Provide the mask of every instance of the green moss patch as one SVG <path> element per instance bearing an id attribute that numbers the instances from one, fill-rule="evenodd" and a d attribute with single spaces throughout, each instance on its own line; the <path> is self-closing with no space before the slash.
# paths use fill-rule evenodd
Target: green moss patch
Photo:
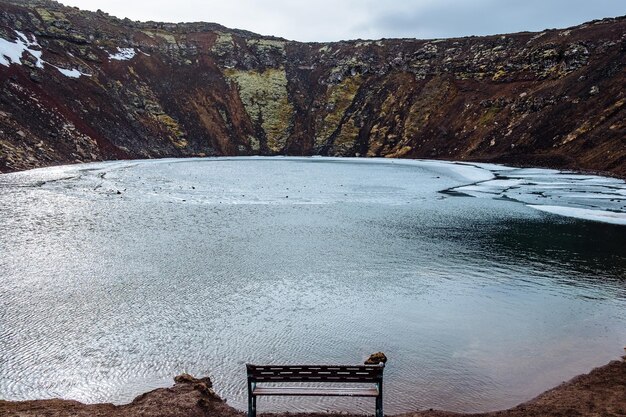
<path id="1" fill-rule="evenodd" d="M 353 101 L 362 82 L 360 75 L 355 77 L 348 77 L 338 84 L 333 86 L 329 86 L 327 93 L 327 108 L 331 110 L 316 124 L 315 146 L 319 146 L 323 145 L 339 126 L 346 111 Z"/>
<path id="2" fill-rule="evenodd" d="M 259 122 L 266 136 L 268 148 L 274 152 L 279 152 L 285 147 L 289 132 L 289 126 L 294 110 L 288 98 L 286 74 L 284 68 L 271 68 L 262 72 L 227 69 L 224 74 L 238 85 L 239 95 L 247 113 L 254 122 Z"/>

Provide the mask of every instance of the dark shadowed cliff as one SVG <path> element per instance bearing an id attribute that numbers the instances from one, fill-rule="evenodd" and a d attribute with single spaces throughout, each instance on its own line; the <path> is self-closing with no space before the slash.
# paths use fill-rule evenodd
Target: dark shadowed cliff
<path id="1" fill-rule="evenodd" d="M 121 158 L 262 154 L 376 156 L 489 161 L 603 171 L 626 177 L 626 18 L 606 19 L 567 29 L 496 36 L 437 40 L 394 40 L 305 43 L 270 38 L 209 23 L 170 24 L 121 20 L 105 14 L 80 11 L 48 0 L 0 1 L 0 172 L 68 162 Z"/>

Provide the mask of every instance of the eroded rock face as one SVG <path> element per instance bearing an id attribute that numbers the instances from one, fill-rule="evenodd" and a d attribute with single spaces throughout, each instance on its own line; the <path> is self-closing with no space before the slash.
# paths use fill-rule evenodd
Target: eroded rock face
<path id="1" fill-rule="evenodd" d="M 441 40 L 394 40 L 305 43 L 270 38 L 209 23 L 171 24 L 116 19 L 102 12 L 85 12 L 47 0 L 1 1 L 0 7 L 0 72 L 0 172 L 61 163 L 106 159 L 263 154 L 369 156 L 479 160 L 602 171 L 626 176 L 626 123 L 625 110 L 626 18 L 606 19 L 563 30 Z"/>
<path id="2" fill-rule="evenodd" d="M 83 404 L 76 401 L 59 399 L 11 402 L 0 400 L 0 415 L 7 416 L 58 416 L 91 417 L 96 416 L 105 417 L 159 417 L 163 416 L 174 417 L 188 417 L 217 416 L 240 417 L 244 414 L 228 406 L 225 401 L 215 394 L 211 388 L 212 384 L 209 378 L 196 378 L 187 374 L 176 376 L 174 386 L 167 388 L 159 388 L 140 395 L 128 404 L 114 405 L 110 403 L 98 404 Z"/>

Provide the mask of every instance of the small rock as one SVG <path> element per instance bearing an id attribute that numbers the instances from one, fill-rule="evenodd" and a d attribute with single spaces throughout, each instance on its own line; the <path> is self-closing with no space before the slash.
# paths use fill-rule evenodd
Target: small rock
<path id="1" fill-rule="evenodd" d="M 40 73 L 36 71 L 30 71 L 29 76 L 32 81 L 37 83 L 41 83 L 43 80 L 43 79 Z"/>
<path id="2" fill-rule="evenodd" d="M 599 94 L 599 88 L 596 86 L 592 86 L 589 92 L 589 94 L 593 96 Z"/>
<path id="3" fill-rule="evenodd" d="M 382 352 L 376 352 L 378 353 L 371 354 L 368 359 L 363 363 L 367 365 L 372 364 L 386 363 L 387 359 L 386 355 Z"/>
<path id="4" fill-rule="evenodd" d="M 196 383 L 200 381 L 196 378 L 190 375 L 190 374 L 185 373 L 175 377 L 174 380 L 177 383 Z"/>

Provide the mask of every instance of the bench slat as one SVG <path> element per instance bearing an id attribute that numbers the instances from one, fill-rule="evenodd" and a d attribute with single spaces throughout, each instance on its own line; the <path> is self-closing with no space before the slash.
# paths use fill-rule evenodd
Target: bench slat
<path id="1" fill-rule="evenodd" d="M 276 382 L 280 381 L 301 382 L 314 381 L 371 382 L 375 382 L 382 377 L 384 367 L 377 365 L 341 366 L 309 365 L 255 365 L 247 364 L 248 377 L 257 382 Z"/>
<path id="2" fill-rule="evenodd" d="M 338 396 L 361 397 L 376 397 L 380 393 L 376 387 L 368 388 L 340 388 L 300 387 L 257 387 L 252 390 L 252 395 L 257 396 L 269 396 L 273 395 L 290 396 Z"/>

